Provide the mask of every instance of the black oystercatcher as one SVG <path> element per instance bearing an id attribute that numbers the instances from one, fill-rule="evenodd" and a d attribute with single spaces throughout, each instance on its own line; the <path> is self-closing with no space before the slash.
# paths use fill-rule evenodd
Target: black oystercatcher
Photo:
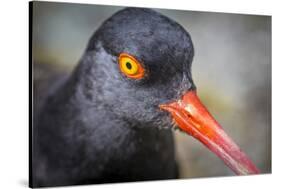
<path id="1" fill-rule="evenodd" d="M 150 180 L 177 178 L 177 165 L 175 160 L 174 143 L 171 128 L 176 127 L 197 139 L 224 161 L 226 165 L 239 175 L 254 174 L 260 172 L 249 159 L 227 135 L 202 104 L 196 94 L 196 89 L 191 76 L 191 67 L 194 51 L 190 36 L 186 30 L 174 21 L 152 10 L 140 8 L 127 8 L 118 12 L 104 22 L 91 38 L 85 52 L 78 65 L 71 75 L 62 81 L 55 83 L 55 87 L 51 87 L 39 111 L 34 114 L 33 124 L 32 172 L 31 187 L 80 184 Z"/>

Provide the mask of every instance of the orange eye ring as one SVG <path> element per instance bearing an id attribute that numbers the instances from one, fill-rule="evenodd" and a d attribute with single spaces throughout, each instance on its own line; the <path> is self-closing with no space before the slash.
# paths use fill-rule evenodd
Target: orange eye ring
<path id="1" fill-rule="evenodd" d="M 122 73 L 128 77 L 128 78 L 137 79 L 141 79 L 144 77 L 145 71 L 141 64 L 140 64 L 138 60 L 137 60 L 132 56 L 126 53 L 121 53 L 119 56 L 118 60 L 119 62 L 119 67 Z"/>

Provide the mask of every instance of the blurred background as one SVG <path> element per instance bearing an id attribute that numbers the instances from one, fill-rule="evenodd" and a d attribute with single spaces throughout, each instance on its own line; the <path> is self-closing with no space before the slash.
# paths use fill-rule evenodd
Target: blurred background
<path id="1" fill-rule="evenodd" d="M 271 16 L 265 16 L 232 14 L 173 10 L 154 9 L 171 18 L 183 26 L 190 34 L 194 43 L 195 53 L 192 69 L 193 78 L 197 86 L 198 93 L 204 103 L 226 131 L 234 140 L 250 157 L 260 169 L 262 173 L 271 173 L 271 167 Z M 86 47 L 88 41 L 91 36 L 104 20 L 124 7 L 40 2 L 35 2 L 33 12 L 33 62 L 49 64 L 65 71 L 70 72 L 78 62 Z M 231 171 L 212 153 L 194 139 L 178 131 L 174 131 L 181 178 L 207 177 L 233 175 Z M 40 77 L 40 72 L 34 69 L 34 75 Z"/>

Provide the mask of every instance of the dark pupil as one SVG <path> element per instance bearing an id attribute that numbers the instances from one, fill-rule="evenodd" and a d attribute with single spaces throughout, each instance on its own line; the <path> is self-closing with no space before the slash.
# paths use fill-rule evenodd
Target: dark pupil
<path id="1" fill-rule="evenodd" d="M 127 62 L 126 65 L 127 68 L 129 69 L 133 68 L 132 67 L 131 63 Z"/>

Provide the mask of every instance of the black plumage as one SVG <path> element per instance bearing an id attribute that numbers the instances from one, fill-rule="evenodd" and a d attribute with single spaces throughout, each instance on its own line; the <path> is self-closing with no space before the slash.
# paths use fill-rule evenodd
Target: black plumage
<path id="1" fill-rule="evenodd" d="M 136 181 L 177 178 L 178 172 L 175 157 L 174 143 L 171 129 L 173 125 L 171 117 L 159 109 L 158 105 L 178 98 L 182 93 L 195 88 L 191 76 L 191 64 L 194 52 L 191 38 L 184 28 L 172 20 L 150 9 L 136 8 L 127 8 L 118 12 L 104 22 L 91 38 L 85 51 L 78 65 L 68 77 L 63 77 L 52 83 L 44 97 L 40 94 L 40 99 L 36 98 L 33 122 L 33 161 L 32 166 L 33 178 L 31 183 L 32 187 L 112 182 Z M 118 55 L 123 52 L 134 55 L 144 66 L 147 71 L 145 78 L 138 80 L 129 79 L 121 73 L 118 66 Z M 41 92 L 35 92 L 35 96 Z"/>

